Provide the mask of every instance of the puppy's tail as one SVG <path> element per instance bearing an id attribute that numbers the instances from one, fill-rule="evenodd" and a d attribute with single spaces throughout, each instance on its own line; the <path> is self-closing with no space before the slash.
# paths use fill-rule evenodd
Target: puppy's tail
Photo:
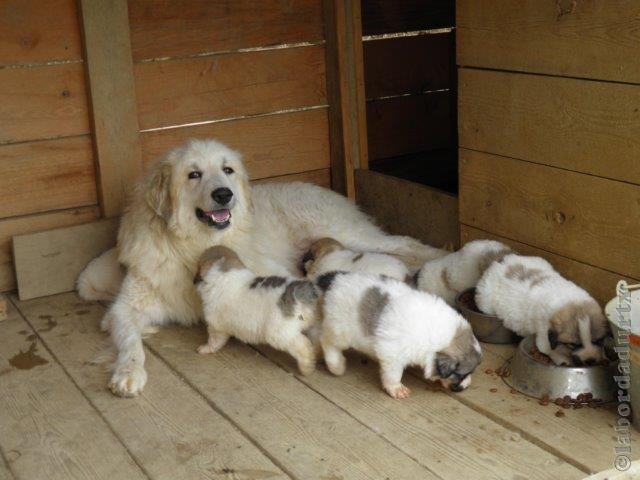
<path id="1" fill-rule="evenodd" d="M 105 252 L 91 261 L 79 276 L 76 284 L 79 296 L 85 300 L 94 301 L 102 300 L 107 301 L 113 300 L 117 294 L 124 278 L 125 273 L 124 268 L 118 263 L 118 253 L 116 247 Z"/>

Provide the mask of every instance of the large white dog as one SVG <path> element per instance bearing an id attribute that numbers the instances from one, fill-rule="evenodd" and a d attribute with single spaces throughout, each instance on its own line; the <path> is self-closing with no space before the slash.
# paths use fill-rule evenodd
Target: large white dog
<path id="1" fill-rule="evenodd" d="M 313 242 L 323 237 L 332 237 L 353 250 L 386 252 L 424 261 L 442 256 L 445 252 L 422 244 L 414 239 L 386 234 L 377 227 L 349 200 L 327 189 L 299 182 L 263 184 L 251 188 L 240 154 L 217 142 L 195 140 L 172 151 L 153 167 L 149 175 L 140 185 L 121 221 L 117 250 L 111 250 L 91 262 L 78 279 L 78 291 L 84 299 L 95 300 L 115 300 L 102 323 L 109 327 L 118 353 L 110 383 L 111 390 L 117 395 L 134 396 L 141 392 L 147 380 L 141 334 L 149 327 L 171 321 L 190 325 L 202 317 L 201 303 L 193 283 L 199 257 L 209 246 L 222 245 L 232 248 L 252 271 L 260 275 L 301 275 L 301 258 Z M 127 268 L 125 275 L 119 266 L 118 261 Z"/>

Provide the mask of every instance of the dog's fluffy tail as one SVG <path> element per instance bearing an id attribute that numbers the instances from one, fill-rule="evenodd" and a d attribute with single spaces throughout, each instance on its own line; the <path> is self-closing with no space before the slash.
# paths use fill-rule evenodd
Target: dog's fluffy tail
<path id="1" fill-rule="evenodd" d="M 116 247 L 105 252 L 91 261 L 80 274 L 77 281 L 77 288 L 79 296 L 85 300 L 94 301 L 101 300 L 106 301 L 110 301 L 114 299 L 118 292 L 124 278 L 125 272 L 124 268 L 118 261 L 118 253 Z"/>

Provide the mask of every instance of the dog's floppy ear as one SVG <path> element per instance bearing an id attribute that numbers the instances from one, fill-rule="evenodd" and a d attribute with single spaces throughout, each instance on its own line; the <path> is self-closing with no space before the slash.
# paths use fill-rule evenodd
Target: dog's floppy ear
<path id="1" fill-rule="evenodd" d="M 447 378 L 453 374 L 457 365 L 457 361 L 446 353 L 439 352 L 436 357 L 436 367 L 439 377 L 443 378 Z"/>
<path id="2" fill-rule="evenodd" d="M 159 165 L 155 170 L 148 182 L 145 194 L 145 197 L 148 204 L 154 211 L 159 216 L 168 221 L 171 215 L 172 208 L 171 189 L 171 165 Z"/>

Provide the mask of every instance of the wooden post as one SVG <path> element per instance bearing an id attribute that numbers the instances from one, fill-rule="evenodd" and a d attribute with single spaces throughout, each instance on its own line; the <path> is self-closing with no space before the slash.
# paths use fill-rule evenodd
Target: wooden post
<path id="1" fill-rule="evenodd" d="M 360 0 L 324 0 L 324 8 L 326 39 L 327 88 L 328 93 L 331 154 L 331 183 L 333 189 L 342 193 L 353 199 L 355 195 L 354 170 L 358 168 L 368 168 L 368 162 L 365 99 Z"/>
<path id="2" fill-rule="evenodd" d="M 85 52 L 85 64 L 91 100 L 93 142 L 97 163 L 98 193 L 103 216 L 108 217 L 117 216 L 123 211 L 127 195 L 142 172 L 142 162 L 131 50 L 127 0 L 112 0 L 108 1 L 80 0 Z"/>

